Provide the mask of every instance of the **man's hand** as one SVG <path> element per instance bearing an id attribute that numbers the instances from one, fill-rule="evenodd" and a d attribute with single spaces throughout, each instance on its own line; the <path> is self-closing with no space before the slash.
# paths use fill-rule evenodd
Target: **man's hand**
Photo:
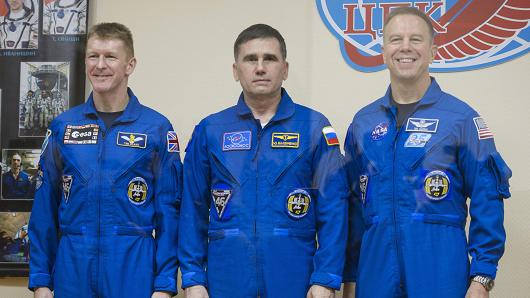
<path id="1" fill-rule="evenodd" d="M 346 298 L 355 298 L 355 288 L 356 284 L 352 282 L 346 282 L 344 283 L 343 296 L 341 297 Z"/>
<path id="2" fill-rule="evenodd" d="M 477 282 L 473 281 L 472 281 L 468 289 L 467 293 L 465 297 L 468 298 L 489 298 L 489 292 L 485 289 L 483 285 Z"/>
<path id="3" fill-rule="evenodd" d="M 34 298 L 53 298 L 53 296 L 52 292 L 49 288 L 45 287 L 41 287 L 36 289 L 35 288 L 34 294 Z"/>
<path id="4" fill-rule="evenodd" d="M 170 298 L 174 296 L 172 295 L 167 292 L 165 292 L 157 291 L 152 294 L 151 298 Z"/>
<path id="5" fill-rule="evenodd" d="M 209 298 L 208 292 L 207 291 L 205 287 L 201 285 L 197 285 L 195 286 L 189 287 L 184 290 L 185 298 Z"/>
<path id="6" fill-rule="evenodd" d="M 325 287 L 318 285 L 312 285 L 308 291 L 306 298 L 334 298 L 335 296 L 335 290 L 330 288 Z"/>

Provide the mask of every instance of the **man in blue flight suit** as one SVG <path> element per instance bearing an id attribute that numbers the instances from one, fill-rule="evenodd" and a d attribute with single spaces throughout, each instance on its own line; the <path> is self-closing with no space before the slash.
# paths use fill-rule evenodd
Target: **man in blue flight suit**
<path id="1" fill-rule="evenodd" d="M 32 189 L 33 187 L 28 174 L 21 169 L 21 165 L 22 159 L 20 154 L 16 153 L 11 156 L 11 169 L 2 175 L 2 199 L 31 199 L 33 194 Z"/>
<path id="2" fill-rule="evenodd" d="M 504 251 L 505 233 L 503 226 L 503 199 L 510 197 L 508 181 L 512 173 L 495 148 L 492 134 L 482 117 L 464 102 L 442 91 L 436 81 L 429 74 L 428 68 L 435 56 L 437 49 L 433 42 L 434 30 L 429 19 L 414 7 L 394 9 L 385 21 L 383 36 L 383 56 L 390 73 L 391 84 L 384 96 L 361 110 L 356 114 L 349 128 L 345 145 L 347 168 L 354 194 L 350 220 L 351 225 L 345 270 L 345 297 L 354 297 L 353 282 L 357 282 L 355 294 L 359 297 L 487 297 L 493 285 L 498 262 Z M 471 219 L 468 240 L 464 229 L 468 213 L 467 197 Z M 472 258 L 469 265 L 468 253 Z"/>
<path id="3" fill-rule="evenodd" d="M 308 108 L 294 103 L 281 85 L 288 75 L 285 40 L 276 29 L 264 24 L 256 24 L 242 31 L 235 42 L 233 72 L 235 80 L 240 82 L 243 90 L 236 105 L 206 118 L 197 125 L 186 151 L 184 171 L 184 188 L 179 243 L 179 258 L 182 274 L 182 285 L 188 297 L 327 297 L 332 297 L 341 284 L 346 238 L 347 197 L 348 193 L 337 136 L 326 118 L 321 114 Z"/>
<path id="4" fill-rule="evenodd" d="M 57 117 L 51 124 L 44 143 L 40 163 L 42 180 L 37 190 L 29 225 L 31 258 L 30 265 L 29 288 L 35 290 L 35 297 L 52 297 L 51 289 L 57 297 L 169 297 L 176 292 L 177 256 L 176 252 L 179 209 L 181 164 L 176 136 L 169 121 L 159 113 L 140 104 L 137 98 L 127 86 L 128 80 L 136 65 L 131 32 L 123 25 L 115 23 L 102 23 L 94 26 L 88 35 L 85 59 L 87 75 L 94 90 L 86 103 L 71 109 Z"/>

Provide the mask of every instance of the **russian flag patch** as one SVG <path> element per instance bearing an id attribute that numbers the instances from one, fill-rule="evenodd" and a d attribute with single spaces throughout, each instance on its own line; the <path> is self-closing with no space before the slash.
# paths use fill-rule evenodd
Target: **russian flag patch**
<path id="1" fill-rule="evenodd" d="M 336 133 L 332 126 L 327 126 L 322 129 L 322 131 L 324 136 L 326 140 L 327 145 L 330 146 L 339 145 L 339 141 Z"/>

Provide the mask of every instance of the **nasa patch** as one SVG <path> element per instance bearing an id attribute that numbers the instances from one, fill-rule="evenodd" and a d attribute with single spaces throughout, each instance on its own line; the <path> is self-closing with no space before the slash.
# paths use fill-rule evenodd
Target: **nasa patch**
<path id="1" fill-rule="evenodd" d="M 424 180 L 424 192 L 428 198 L 435 201 L 439 201 L 443 199 L 448 195 L 450 186 L 450 180 L 447 174 L 442 171 L 436 170 L 428 173 Z"/>
<path id="2" fill-rule="evenodd" d="M 73 176 L 71 175 L 63 175 L 62 178 L 62 185 L 65 203 L 68 203 L 70 192 L 73 181 Z"/>
<path id="3" fill-rule="evenodd" d="M 147 140 L 147 135 L 145 134 L 139 133 L 123 132 L 119 131 L 117 137 L 117 145 L 126 147 L 139 148 L 146 148 Z"/>
<path id="4" fill-rule="evenodd" d="M 368 176 L 366 175 L 363 175 L 359 176 L 359 183 L 361 194 L 361 200 L 363 204 L 363 206 L 366 202 L 366 198 L 368 183 Z"/>
<path id="5" fill-rule="evenodd" d="M 300 137 L 299 133 L 289 133 L 273 132 L 272 135 L 271 147 L 274 148 L 299 148 Z"/>
<path id="6" fill-rule="evenodd" d="M 439 119 L 414 118 L 408 118 L 406 127 L 406 131 L 409 132 L 417 132 L 436 133 L 438 127 Z"/>
<path id="7" fill-rule="evenodd" d="M 221 220 L 225 211 L 232 194 L 232 190 L 226 185 L 222 184 L 216 184 L 218 185 L 214 185 L 211 191 L 212 197 L 213 202 L 219 219 Z"/>
<path id="8" fill-rule="evenodd" d="M 373 141 L 377 141 L 382 139 L 388 132 L 388 123 L 383 123 L 383 122 L 376 125 L 371 134 L 371 138 Z"/>
<path id="9" fill-rule="evenodd" d="M 99 125 L 95 124 L 89 124 L 85 125 L 67 125 L 63 137 L 63 144 L 74 144 L 78 145 L 85 144 L 97 144 L 99 132 Z"/>
<path id="10" fill-rule="evenodd" d="M 147 198 L 148 185 L 147 184 L 145 180 L 141 177 L 134 177 L 128 184 L 127 191 L 127 195 L 130 202 L 135 205 L 141 205 L 145 203 Z"/>
<path id="11" fill-rule="evenodd" d="M 287 203 L 286 205 L 289 216 L 295 219 L 299 219 L 307 215 L 311 202 L 311 198 L 308 192 L 304 190 L 300 189 L 296 189 L 288 195 L 287 199 Z"/>
<path id="12" fill-rule="evenodd" d="M 223 151 L 246 150 L 251 150 L 251 131 L 240 131 L 238 132 L 228 132 L 223 134 L 223 138 L 222 149 Z"/>
<path id="13" fill-rule="evenodd" d="M 449 72 L 478 69 L 497 65 L 521 56 L 530 51 L 530 1 L 520 0 L 490 1 L 440 0 L 411 1 L 399 0 L 390 1 L 384 0 L 315 0 L 321 18 L 331 33 L 338 39 L 342 55 L 347 63 L 356 70 L 364 72 L 380 71 L 386 68 L 382 57 L 383 33 L 383 24 L 391 10 L 400 6 L 413 6 L 424 12 L 433 25 L 435 33 L 434 42 L 439 48 L 430 67 L 431 72 Z"/>
<path id="14" fill-rule="evenodd" d="M 404 145 L 404 147 L 417 147 L 417 148 L 421 147 L 425 147 L 426 143 L 429 141 L 432 136 L 432 134 L 428 133 L 411 133 L 406 141 Z"/>

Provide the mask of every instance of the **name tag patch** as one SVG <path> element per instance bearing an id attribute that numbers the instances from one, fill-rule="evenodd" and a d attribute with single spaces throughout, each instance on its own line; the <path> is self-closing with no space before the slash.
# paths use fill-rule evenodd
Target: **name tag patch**
<path id="1" fill-rule="evenodd" d="M 433 134 L 427 133 L 414 133 L 410 134 L 404 145 L 404 147 L 424 147 L 426 144 L 430 139 L 432 135 Z"/>
<path id="2" fill-rule="evenodd" d="M 95 124 L 89 124 L 85 125 L 66 125 L 65 132 L 63 138 L 63 144 L 97 144 L 99 132 L 99 125 Z"/>
<path id="3" fill-rule="evenodd" d="M 436 133 L 438 127 L 439 119 L 414 118 L 408 118 L 407 122 L 406 131 L 409 132 L 419 132 Z"/>
<path id="4" fill-rule="evenodd" d="M 240 131 L 238 132 L 228 132 L 223 134 L 223 140 L 222 149 L 223 151 L 246 150 L 251 150 L 251 131 Z"/>
<path id="5" fill-rule="evenodd" d="M 117 145 L 121 146 L 137 148 L 146 148 L 147 140 L 147 135 L 145 134 L 138 133 L 122 132 L 118 132 L 117 141 Z"/>
<path id="6" fill-rule="evenodd" d="M 273 133 L 272 136 L 271 147 L 274 148 L 299 148 L 299 142 L 300 138 L 299 133 Z"/>

